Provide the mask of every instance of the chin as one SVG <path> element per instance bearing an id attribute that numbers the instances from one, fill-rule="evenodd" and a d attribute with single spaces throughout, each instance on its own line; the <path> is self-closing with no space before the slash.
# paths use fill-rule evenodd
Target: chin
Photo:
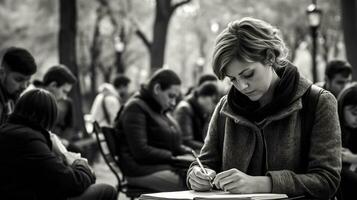
<path id="1" fill-rule="evenodd" d="M 260 100 L 261 96 L 255 95 L 251 95 L 253 96 L 248 96 L 248 98 L 252 101 L 256 101 Z"/>

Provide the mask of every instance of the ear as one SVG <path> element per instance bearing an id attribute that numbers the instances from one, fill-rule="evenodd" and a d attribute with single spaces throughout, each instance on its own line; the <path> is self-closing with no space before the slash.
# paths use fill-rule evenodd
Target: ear
<path id="1" fill-rule="evenodd" d="M 266 52 L 266 63 L 270 65 L 275 63 L 276 56 L 275 55 L 272 49 L 268 49 Z"/>
<path id="2" fill-rule="evenodd" d="M 51 88 L 52 89 L 58 88 L 57 87 L 57 83 L 53 81 L 54 82 L 49 83 L 47 87 Z"/>
<path id="3" fill-rule="evenodd" d="M 161 90 L 161 88 L 160 84 L 156 83 L 153 88 L 153 92 L 156 96 Z"/>

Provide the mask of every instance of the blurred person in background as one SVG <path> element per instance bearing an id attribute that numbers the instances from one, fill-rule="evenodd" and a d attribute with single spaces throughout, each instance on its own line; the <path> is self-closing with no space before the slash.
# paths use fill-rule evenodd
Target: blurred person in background
<path id="1" fill-rule="evenodd" d="M 129 97 L 129 93 L 128 88 L 130 82 L 129 78 L 123 75 L 118 75 L 113 79 L 112 84 L 108 83 L 104 83 L 98 88 L 99 92 L 94 101 L 90 113 L 92 118 L 98 122 L 101 127 L 111 127 L 114 125 L 114 121 L 119 110 L 121 106 L 123 106 Z"/>
<path id="2" fill-rule="evenodd" d="M 328 62 L 326 66 L 325 73 L 325 80 L 326 81 L 317 83 L 315 84 L 329 91 L 337 98 L 339 94 L 346 85 L 352 81 L 352 68 L 350 64 L 348 62 L 340 60 L 333 60 L 329 62 Z"/>
<path id="3" fill-rule="evenodd" d="M 344 200 L 351 200 L 356 198 L 357 194 L 356 188 L 357 188 L 357 140 L 357 83 L 355 82 L 346 87 L 340 94 L 338 97 L 338 108 L 340 122 L 341 126 L 342 136 L 342 160 L 343 164 L 341 176 L 341 189 Z"/>
<path id="4" fill-rule="evenodd" d="M 174 112 L 174 116 L 180 126 L 182 131 L 182 135 L 183 143 L 184 144 L 192 148 L 196 151 L 199 151 L 203 145 L 203 142 L 206 135 L 209 120 L 212 113 L 217 103 L 219 93 L 217 84 L 213 82 L 205 82 L 200 85 L 193 93 L 188 96 L 177 105 Z"/>
<path id="5" fill-rule="evenodd" d="M 0 185 L 1 199 L 12 200 L 16 199 L 37 200 L 45 200 L 49 199 L 60 200 L 64 199 L 75 200 L 112 200 L 116 199 L 116 194 L 115 189 L 111 186 L 103 184 L 95 184 L 95 176 L 86 159 L 77 154 L 66 151 L 62 144 L 55 135 L 49 132 L 53 127 L 57 118 L 57 108 L 56 101 L 53 95 L 47 91 L 42 89 L 33 89 L 24 93 L 19 99 L 15 106 L 14 112 L 10 116 L 8 120 L 0 129 Z"/>
<path id="6" fill-rule="evenodd" d="M 17 47 L 12 47 L 4 49 L 0 52 L 0 125 L 4 123 L 9 115 L 13 112 L 15 102 L 23 91 L 25 90 L 29 83 L 31 76 L 36 73 L 37 67 L 35 60 L 31 54 L 25 49 Z"/>
<path id="7" fill-rule="evenodd" d="M 186 189 L 184 175 L 173 165 L 179 160 L 185 156 L 189 161 L 185 167 L 185 170 L 193 159 L 190 153 L 191 149 L 182 145 L 180 128 L 174 118 L 167 114 L 167 111 L 171 109 L 176 103 L 176 99 L 180 91 L 181 80 L 174 71 L 167 69 L 162 69 L 155 72 L 150 78 L 147 84 L 143 85 L 138 93 L 128 100 L 123 109 L 117 121 L 116 127 L 120 135 L 119 154 L 121 169 L 127 180 L 128 184 L 151 189 L 157 191 L 176 191 Z"/>

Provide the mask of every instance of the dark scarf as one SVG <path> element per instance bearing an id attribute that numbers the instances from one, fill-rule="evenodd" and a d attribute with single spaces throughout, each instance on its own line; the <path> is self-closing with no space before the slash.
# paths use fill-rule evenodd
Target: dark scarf
<path id="1" fill-rule="evenodd" d="M 240 115 L 246 118 L 251 121 L 256 122 L 261 122 L 265 118 L 273 114 L 289 105 L 297 90 L 299 79 L 299 74 L 296 67 L 289 65 L 288 66 L 279 68 L 275 71 L 280 78 L 280 79 L 275 88 L 272 101 L 266 105 L 260 108 L 259 101 L 252 101 L 245 95 L 240 92 L 233 86 L 231 88 L 228 94 L 227 98 L 228 104 L 236 114 Z"/>
<path id="2" fill-rule="evenodd" d="M 48 131 L 45 129 L 38 123 L 32 120 L 26 118 L 20 115 L 14 114 L 13 114 L 7 119 L 7 123 L 23 125 L 23 126 L 28 127 L 32 129 L 40 132 L 46 139 L 47 145 L 48 145 L 51 150 L 52 148 L 52 143 L 50 139 L 50 135 Z"/>
<path id="3" fill-rule="evenodd" d="M 161 113 L 162 113 L 162 107 L 152 95 L 150 91 L 145 87 L 147 86 L 142 85 L 140 89 L 139 94 L 137 97 L 141 99 L 146 102 L 149 106 L 151 108 L 156 112 Z"/>

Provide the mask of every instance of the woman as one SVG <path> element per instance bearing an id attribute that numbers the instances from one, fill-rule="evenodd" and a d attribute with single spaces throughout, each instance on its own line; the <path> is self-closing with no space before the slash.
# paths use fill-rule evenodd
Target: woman
<path id="1" fill-rule="evenodd" d="M 217 106 L 211 119 L 205 143 L 201 151 L 200 158 L 208 174 L 204 174 L 194 162 L 189 169 L 187 181 L 190 188 L 200 191 L 211 190 L 209 179 L 213 179 L 213 185 L 218 188 L 233 193 L 284 193 L 291 196 L 304 195 L 320 198 L 329 198 L 334 194 L 339 184 L 340 178 L 339 173 L 341 168 L 340 155 L 340 130 L 335 99 L 331 93 L 323 91 L 319 98 L 316 108 L 312 130 L 307 139 L 310 150 L 307 160 L 301 158 L 302 134 L 301 120 L 302 96 L 311 87 L 311 82 L 300 76 L 297 68 L 286 60 L 287 53 L 284 43 L 278 34 L 278 30 L 262 20 L 250 18 L 245 18 L 240 21 L 231 22 L 217 38 L 213 58 L 213 69 L 219 80 L 228 77 L 233 85 L 227 95 L 223 97 Z"/>
<path id="2" fill-rule="evenodd" d="M 357 177 L 357 173 L 356 169 L 357 163 L 357 103 L 357 83 L 355 82 L 345 88 L 340 94 L 338 98 L 338 110 L 342 133 L 342 160 L 343 164 L 341 176 L 341 189 L 344 200 L 355 199 L 356 195 Z"/>
<path id="3" fill-rule="evenodd" d="M 53 95 L 42 89 L 32 89 L 22 95 L 16 103 L 14 111 L 10 116 L 7 122 L 0 129 L 0 187 L 1 199 L 34 199 L 38 200 L 45 199 L 106 199 L 111 200 L 116 198 L 116 193 L 113 187 L 106 185 L 92 185 L 95 181 L 95 177 L 86 160 L 79 155 L 66 150 L 55 135 L 49 133 L 55 123 L 57 115 L 57 105 Z"/>
<path id="4" fill-rule="evenodd" d="M 119 118 L 119 122 L 117 126 L 122 137 L 120 147 L 120 160 L 121 168 L 129 184 L 143 187 L 158 191 L 174 191 L 186 189 L 184 179 L 173 165 L 181 156 L 190 152 L 191 150 L 181 144 L 180 133 L 180 129 L 176 121 L 166 112 L 176 105 L 176 99 L 179 95 L 181 82 L 176 73 L 171 70 L 163 69 L 155 72 L 146 85 L 142 87 L 138 94 L 134 95 L 126 104 Z M 186 170 L 189 164 L 186 164 Z"/>
<path id="5" fill-rule="evenodd" d="M 206 82 L 201 85 L 191 94 L 186 98 L 179 103 L 175 109 L 174 114 L 175 119 L 177 120 L 181 128 L 183 136 L 183 143 L 189 147 L 199 152 L 202 147 L 206 132 L 209 119 L 216 105 L 219 94 L 218 87 L 216 83 L 212 82 Z"/>

